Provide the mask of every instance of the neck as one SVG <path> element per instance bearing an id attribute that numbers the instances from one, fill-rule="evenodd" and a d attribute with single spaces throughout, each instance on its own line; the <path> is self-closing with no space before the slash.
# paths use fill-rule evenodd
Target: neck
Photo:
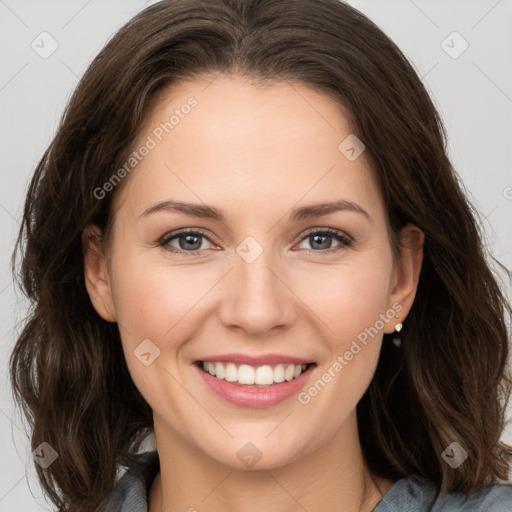
<path id="1" fill-rule="evenodd" d="M 155 479 L 149 497 L 149 512 L 174 512 L 179 510 L 196 511 L 223 512 L 227 509 L 248 512 L 259 512 L 264 509 L 279 512 L 296 512 L 306 510 L 335 510 L 339 512 L 371 512 L 394 482 L 372 476 L 365 467 L 359 441 L 355 414 L 348 419 L 343 428 L 329 442 L 312 452 L 279 468 L 254 470 L 241 470 L 226 466 L 200 452 L 166 430 L 155 420 L 155 431 L 160 461 L 160 472 Z"/>

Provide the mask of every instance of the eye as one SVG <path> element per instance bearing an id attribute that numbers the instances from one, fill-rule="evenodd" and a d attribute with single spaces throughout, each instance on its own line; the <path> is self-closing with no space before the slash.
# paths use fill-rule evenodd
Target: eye
<path id="1" fill-rule="evenodd" d="M 201 253 L 201 238 L 209 240 L 203 232 L 199 230 L 183 229 L 164 236 L 159 242 L 159 244 L 171 252 L 178 253 L 188 253 L 192 255 L 196 255 Z M 176 240 L 178 244 L 178 247 L 173 246 L 171 242 Z"/>
<path id="2" fill-rule="evenodd" d="M 309 252 L 324 252 L 331 253 L 351 246 L 353 241 L 348 235 L 340 231 L 329 228 L 319 230 L 318 229 L 310 231 L 306 235 L 301 241 L 307 240 L 310 241 L 313 250 L 307 250 Z M 334 238 L 340 243 L 333 248 L 331 247 L 332 243 L 330 239 Z M 314 250 L 315 248 L 322 250 Z"/>
<path id="3" fill-rule="evenodd" d="M 203 231 L 190 229 L 183 229 L 178 231 L 172 232 L 166 235 L 159 241 L 159 245 L 163 247 L 167 250 L 174 253 L 187 253 L 191 255 L 200 255 L 202 251 L 206 250 L 202 245 L 202 239 L 205 239 L 212 243 Z M 301 241 L 310 240 L 313 248 L 307 252 L 324 253 L 331 253 L 351 246 L 353 241 L 349 236 L 340 231 L 329 228 L 321 229 L 310 230 Z M 335 238 L 339 243 L 333 248 L 330 239 Z M 171 242 L 176 242 L 178 246 L 175 245 Z"/>

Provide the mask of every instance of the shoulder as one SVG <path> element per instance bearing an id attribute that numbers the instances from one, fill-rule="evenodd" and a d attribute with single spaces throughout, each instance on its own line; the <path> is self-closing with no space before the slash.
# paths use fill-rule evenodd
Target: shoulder
<path id="1" fill-rule="evenodd" d="M 373 512 L 399 512 L 403 511 L 412 512 L 512 512 L 512 485 L 496 485 L 485 487 L 468 496 L 458 493 L 439 493 L 434 483 L 419 476 L 415 475 L 397 481 L 388 491 Z"/>
<path id="2" fill-rule="evenodd" d="M 102 510 L 105 512 L 146 512 L 148 508 L 148 496 L 151 485 L 159 470 L 159 460 L 157 451 L 150 451 L 136 455 L 136 461 L 133 465 L 129 467 L 119 480 L 111 493 L 108 497 Z"/>

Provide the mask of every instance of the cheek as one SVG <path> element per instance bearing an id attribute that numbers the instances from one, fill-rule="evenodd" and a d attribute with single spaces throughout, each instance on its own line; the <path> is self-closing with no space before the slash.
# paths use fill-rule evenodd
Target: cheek
<path id="1" fill-rule="evenodd" d="M 192 273 L 162 265 L 152 265 L 151 261 L 135 256 L 130 258 L 126 253 L 116 261 L 114 280 L 114 293 L 115 305 L 124 353 L 129 371 L 136 386 L 153 409 L 157 411 L 163 409 L 173 402 L 175 407 L 183 393 L 182 388 L 173 377 L 178 377 L 177 357 L 182 344 L 192 332 L 190 320 L 193 316 L 194 307 L 204 292 L 191 282 Z"/>
<path id="2" fill-rule="evenodd" d="M 125 258 L 117 265 L 114 292 L 116 312 L 120 321 L 120 327 L 124 329 L 132 342 L 136 342 L 136 338 L 148 338 L 158 340 L 169 337 L 175 328 L 179 328 L 181 321 L 194 306 L 206 290 L 202 291 L 201 284 L 206 281 L 195 278 L 193 272 L 173 268 L 163 265 L 153 265 L 136 258 L 132 259 Z"/>
<path id="3" fill-rule="evenodd" d="M 321 280 L 316 276 L 311 275 L 311 279 L 303 284 L 303 290 L 309 290 L 307 294 L 307 304 L 318 316 L 324 325 L 323 331 L 331 344 L 331 348 L 341 350 L 362 332 L 376 324 L 380 332 L 383 327 L 379 321 L 381 314 L 385 313 L 388 306 L 390 280 L 392 265 L 391 256 L 382 251 L 381 255 L 356 259 L 346 264 L 331 268 L 328 273 L 324 273 Z"/>
<path id="4" fill-rule="evenodd" d="M 339 269 L 329 283 L 315 294 L 311 308 L 322 320 L 316 325 L 322 330 L 318 333 L 325 343 L 316 378 L 311 386 L 299 394 L 298 399 L 310 413 L 309 419 L 314 416 L 319 420 L 313 425 L 325 429 L 331 427 L 334 431 L 355 407 L 369 386 L 378 363 L 382 339 L 382 331 L 387 322 L 391 322 L 395 311 L 388 307 L 388 297 L 391 263 L 383 253 L 382 258 L 375 258 L 372 264 L 354 265 L 347 269 Z M 312 415 L 310 407 L 315 408 L 316 413 Z"/>

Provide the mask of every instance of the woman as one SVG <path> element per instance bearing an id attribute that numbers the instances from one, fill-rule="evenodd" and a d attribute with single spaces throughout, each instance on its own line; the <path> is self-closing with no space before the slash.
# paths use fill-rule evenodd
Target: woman
<path id="1" fill-rule="evenodd" d="M 35 306 L 10 358 L 13 389 L 33 428 L 32 449 L 47 462 L 36 466 L 43 487 L 61 511 L 124 510 L 174 511 L 179 510 L 328 510 L 345 511 L 510 510 L 512 486 L 506 485 L 512 448 L 500 442 L 511 384 L 506 314 L 512 312 L 486 260 L 477 222 L 446 154 L 443 125 L 420 79 L 397 47 L 366 16 L 336 0 L 223 0 L 207 1 L 163 0 L 140 13 L 116 34 L 88 69 L 73 96 L 53 142 L 39 163 L 29 189 L 19 239 L 22 285 Z M 157 451 L 138 453 L 143 439 L 154 430 Z M 118 482 L 115 472 L 122 466 L 128 470 Z"/>

